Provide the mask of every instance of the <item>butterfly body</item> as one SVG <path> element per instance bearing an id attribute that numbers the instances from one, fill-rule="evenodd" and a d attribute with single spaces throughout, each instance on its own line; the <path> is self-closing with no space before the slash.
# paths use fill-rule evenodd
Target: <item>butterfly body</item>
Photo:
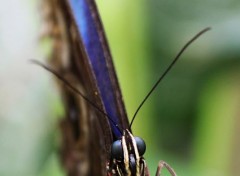
<path id="1" fill-rule="evenodd" d="M 112 145 L 111 160 L 108 171 L 110 173 L 115 173 L 115 175 L 124 176 L 122 175 L 131 176 L 147 176 L 149 175 L 143 155 L 145 153 L 146 147 L 145 142 L 139 137 L 134 137 L 130 131 L 126 130 L 125 130 L 120 140 L 116 140 Z"/>

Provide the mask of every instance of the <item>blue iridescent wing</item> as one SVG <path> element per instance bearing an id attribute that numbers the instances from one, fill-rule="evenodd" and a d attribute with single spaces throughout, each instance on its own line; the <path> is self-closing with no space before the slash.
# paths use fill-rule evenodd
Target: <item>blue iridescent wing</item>
<path id="1" fill-rule="evenodd" d="M 44 15 L 44 19 L 46 23 L 47 35 L 53 39 L 53 50 L 50 62 L 51 66 L 60 73 L 64 77 L 71 82 L 72 85 L 77 88 L 88 97 L 88 99 L 105 112 L 117 124 L 112 124 L 106 116 L 93 107 L 74 92 L 70 91 L 67 87 L 60 83 L 60 86 L 64 102 L 64 107 L 66 111 L 66 115 L 61 124 L 63 136 L 62 157 L 63 164 L 69 176 L 70 175 L 102 175 L 106 176 L 108 162 L 110 158 L 110 147 L 114 139 L 119 138 L 121 134 L 115 125 L 119 125 L 121 129 L 125 129 L 129 127 L 119 88 L 109 50 L 103 30 L 94 1 L 87 1 L 47 0 L 43 2 Z"/>
<path id="2" fill-rule="evenodd" d="M 117 79 L 112 60 L 110 52 L 104 32 L 94 0 L 69 0 L 70 6 L 71 7 L 73 16 L 77 24 L 79 34 L 82 39 L 88 59 L 89 59 L 89 63 L 94 73 L 95 78 L 100 92 L 100 96 L 107 114 L 108 114 L 115 123 L 111 123 L 110 122 L 114 138 L 118 138 L 122 135 L 116 127 L 116 123 L 121 129 L 128 129 L 129 125 L 124 106 L 122 100 L 122 98 Z"/>

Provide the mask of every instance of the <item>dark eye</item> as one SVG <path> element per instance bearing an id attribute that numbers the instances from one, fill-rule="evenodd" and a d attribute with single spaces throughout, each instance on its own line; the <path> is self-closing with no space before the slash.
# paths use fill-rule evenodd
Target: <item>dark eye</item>
<path id="1" fill-rule="evenodd" d="M 123 157 L 123 150 L 121 140 L 116 140 L 118 141 L 114 141 L 111 148 L 111 153 L 112 157 L 118 160 L 121 160 Z"/>
<path id="2" fill-rule="evenodd" d="M 138 151 L 140 156 L 143 156 L 145 152 L 146 148 L 146 145 L 143 139 L 139 137 L 134 137 L 137 145 Z"/>

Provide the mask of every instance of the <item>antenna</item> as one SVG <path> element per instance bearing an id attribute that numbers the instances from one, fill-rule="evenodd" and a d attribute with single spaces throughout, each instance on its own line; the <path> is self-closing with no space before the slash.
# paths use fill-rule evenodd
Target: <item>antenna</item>
<path id="1" fill-rule="evenodd" d="M 159 78 L 155 84 L 153 86 L 149 92 L 140 104 L 137 109 L 133 116 L 133 117 L 130 124 L 130 129 L 132 125 L 134 120 L 135 120 L 137 114 L 143 105 L 146 101 L 156 88 L 162 80 L 175 64 L 178 60 L 182 54 L 188 47 L 188 46 L 193 42 L 199 37 L 203 34 L 211 29 L 212 28 L 208 27 L 204 29 L 198 33 L 190 40 L 186 43 L 176 56 L 172 62 L 163 73 Z"/>
<path id="2" fill-rule="evenodd" d="M 43 68 L 54 75 L 56 77 L 62 82 L 70 89 L 74 92 L 81 96 L 83 99 L 96 109 L 101 113 L 106 116 L 107 116 L 111 123 L 115 125 L 121 134 L 122 134 L 122 132 L 120 128 L 111 117 L 95 104 L 90 100 L 81 92 L 70 83 L 58 73 L 54 70 L 48 67 L 42 63 L 36 60 L 31 59 L 30 62 L 39 66 Z"/>

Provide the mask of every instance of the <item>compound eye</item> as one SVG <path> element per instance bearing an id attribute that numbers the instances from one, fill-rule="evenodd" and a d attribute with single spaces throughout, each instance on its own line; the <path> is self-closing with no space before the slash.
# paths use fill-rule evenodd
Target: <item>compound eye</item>
<path id="1" fill-rule="evenodd" d="M 134 137 L 135 140 L 137 145 L 138 151 L 140 156 L 143 156 L 146 150 L 146 145 L 143 139 L 139 137 Z"/>
<path id="2" fill-rule="evenodd" d="M 123 157 L 123 150 L 121 140 L 116 140 L 118 141 L 114 141 L 111 147 L 111 153 L 112 157 L 118 160 L 121 160 Z"/>

